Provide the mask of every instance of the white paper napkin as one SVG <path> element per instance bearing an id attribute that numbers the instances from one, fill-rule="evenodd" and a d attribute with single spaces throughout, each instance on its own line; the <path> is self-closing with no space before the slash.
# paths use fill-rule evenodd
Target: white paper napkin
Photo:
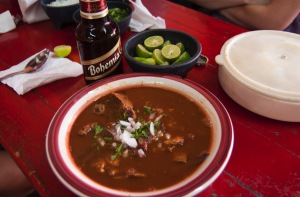
<path id="1" fill-rule="evenodd" d="M 29 23 L 29 24 L 45 20 L 49 18 L 44 11 L 40 4 L 39 0 L 18 0 L 19 5 L 23 16 L 23 21 Z"/>
<path id="2" fill-rule="evenodd" d="M 34 72 L 30 73 L 19 74 L 6 79 L 2 80 L 2 83 L 6 84 L 11 87 L 20 95 L 22 95 L 31 90 L 35 88 L 54 81 L 64 78 L 71 77 L 75 77 L 83 74 L 83 70 L 81 64 L 72 61 L 66 58 L 60 58 L 56 56 L 53 52 L 50 52 L 49 57 L 46 62 L 41 68 Z M 6 70 L 0 72 L 0 77 L 13 72 L 22 70 L 25 66 L 32 58 L 38 54 L 38 52 L 30 57 L 18 64 Z"/>
<path id="3" fill-rule="evenodd" d="M 140 32 L 147 29 L 162 29 L 166 28 L 165 20 L 160 17 L 154 17 L 149 11 L 143 4 L 141 0 L 135 0 L 135 2 L 131 0 L 129 0 L 132 4 L 134 6 L 134 10 L 132 14 L 132 18 L 129 25 L 130 29 L 135 32 Z"/>
<path id="4" fill-rule="evenodd" d="M 9 10 L 6 11 L 0 14 L 0 33 L 5 33 L 10 31 L 16 28 L 16 26 L 14 22 L 13 17 L 10 12 Z"/>

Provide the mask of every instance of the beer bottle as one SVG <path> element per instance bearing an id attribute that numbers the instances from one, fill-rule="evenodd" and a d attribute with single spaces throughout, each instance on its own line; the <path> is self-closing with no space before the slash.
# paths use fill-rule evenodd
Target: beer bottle
<path id="1" fill-rule="evenodd" d="M 81 63 L 83 67 L 83 71 L 85 80 L 88 85 L 93 82 L 108 76 L 120 73 L 122 72 L 122 60 L 121 56 L 122 52 L 120 34 L 118 26 L 115 22 L 111 20 L 108 14 L 108 8 L 106 0 L 80 0 L 80 9 L 81 21 L 77 27 L 75 33 Z"/>

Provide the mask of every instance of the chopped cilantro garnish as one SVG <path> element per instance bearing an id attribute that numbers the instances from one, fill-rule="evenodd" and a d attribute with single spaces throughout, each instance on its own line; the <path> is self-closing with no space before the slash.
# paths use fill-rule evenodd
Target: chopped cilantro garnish
<path id="1" fill-rule="evenodd" d="M 153 111 L 150 107 L 146 106 L 143 107 L 146 113 L 151 114 Z"/>
<path id="2" fill-rule="evenodd" d="M 113 141 L 113 137 L 104 137 L 103 139 L 107 142 L 109 142 Z"/>
<path id="3" fill-rule="evenodd" d="M 111 157 L 111 161 L 112 160 L 116 159 L 120 154 L 121 156 L 121 152 L 123 145 L 123 143 L 121 143 L 121 144 L 117 146 L 115 150 L 116 150 L 115 155 L 114 153 Z"/>
<path id="4" fill-rule="evenodd" d="M 137 122 L 143 122 L 144 120 L 140 117 L 138 117 L 137 120 Z"/>
<path id="5" fill-rule="evenodd" d="M 141 134 L 142 132 L 142 136 L 147 137 L 148 137 L 148 133 L 144 130 L 142 130 Z"/>
<path id="6" fill-rule="evenodd" d="M 125 111 L 123 114 L 123 119 L 126 120 L 128 119 L 128 115 Z"/>
<path id="7" fill-rule="evenodd" d="M 99 136 L 103 130 L 103 129 L 104 128 L 99 125 L 95 125 L 94 128 L 95 131 L 94 138 L 98 138 L 96 137 Z"/>
<path id="8" fill-rule="evenodd" d="M 100 151 L 101 148 L 100 147 L 98 143 L 96 143 L 96 140 L 93 144 L 93 146 L 97 149 L 95 150 Z"/>
<path id="9" fill-rule="evenodd" d="M 143 137 L 148 137 L 150 132 L 149 130 L 150 124 L 151 123 L 147 123 L 145 124 L 144 124 L 133 132 L 131 133 L 133 138 L 138 139 L 136 138 Z"/>
<path id="10" fill-rule="evenodd" d="M 154 122 L 154 126 L 157 127 L 161 126 L 160 125 L 160 121 L 156 121 L 158 122 Z"/>
<path id="11" fill-rule="evenodd" d="M 120 154 L 116 153 L 115 154 L 111 156 L 111 160 L 115 160 L 119 155 Z"/>
<path id="12" fill-rule="evenodd" d="M 100 151 L 100 146 L 97 145 L 96 147 L 97 151 Z"/>

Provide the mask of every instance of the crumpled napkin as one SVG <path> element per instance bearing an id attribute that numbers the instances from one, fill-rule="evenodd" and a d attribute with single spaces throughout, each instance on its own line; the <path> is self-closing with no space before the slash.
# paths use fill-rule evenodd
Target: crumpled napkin
<path id="1" fill-rule="evenodd" d="M 69 77 L 75 77 L 83 74 L 83 70 L 81 64 L 72 61 L 66 58 L 60 58 L 56 56 L 53 52 L 49 52 L 49 57 L 46 62 L 41 68 L 34 72 L 30 73 L 19 74 L 2 80 L 2 83 L 6 84 L 11 87 L 20 95 L 22 95 L 31 90 L 35 88 L 57 80 Z M 38 54 L 38 52 L 30 57 L 18 64 L 6 70 L 0 72 L 0 77 L 13 72 L 22 70 L 30 60 Z"/>
<path id="2" fill-rule="evenodd" d="M 160 17 L 154 17 L 149 11 L 143 4 L 141 0 L 135 0 L 135 2 L 131 0 L 129 0 L 132 4 L 134 6 L 134 10 L 132 14 L 132 18 L 129 25 L 130 29 L 135 32 L 140 32 L 147 29 L 165 29 L 166 27 L 165 20 Z"/>
<path id="3" fill-rule="evenodd" d="M 39 0 L 18 0 L 19 5 L 23 16 L 23 21 L 29 23 L 29 24 L 42 21 L 48 19 L 50 19 L 49 18 L 44 11 L 40 4 Z"/>
<path id="4" fill-rule="evenodd" d="M 16 25 L 13 19 L 13 17 L 10 12 L 9 10 L 6 11 L 0 14 L 0 33 L 5 33 L 10 31 L 16 28 Z"/>

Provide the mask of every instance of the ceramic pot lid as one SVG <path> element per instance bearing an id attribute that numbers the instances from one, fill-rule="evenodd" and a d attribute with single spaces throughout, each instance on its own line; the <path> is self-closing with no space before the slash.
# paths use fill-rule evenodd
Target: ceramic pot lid
<path id="1" fill-rule="evenodd" d="M 300 35 L 281 31 L 263 30 L 253 31 L 235 36 L 227 41 L 222 48 L 221 53 L 221 58 L 223 58 L 223 64 L 229 72 L 231 74 L 246 86 L 256 91 L 273 98 L 294 102 L 300 102 Z M 218 56 L 216 58 L 217 62 L 221 61 Z"/>

